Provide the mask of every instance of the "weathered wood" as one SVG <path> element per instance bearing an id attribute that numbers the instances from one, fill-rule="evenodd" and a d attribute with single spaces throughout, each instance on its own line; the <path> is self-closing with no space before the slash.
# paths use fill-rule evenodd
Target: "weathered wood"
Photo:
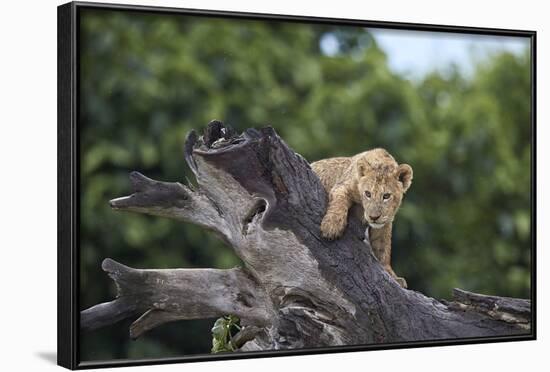
<path id="1" fill-rule="evenodd" d="M 271 318 L 270 309 L 265 307 L 267 295 L 241 268 L 224 270 L 210 269 L 179 269 L 141 270 L 128 267 L 110 259 L 105 259 L 102 267 L 117 284 L 117 298 L 112 302 L 96 305 L 82 312 L 81 317 L 81 328 L 88 330 L 99 328 L 139 313 L 145 313 L 131 325 L 130 333 L 132 338 L 136 338 L 145 332 L 164 323 L 177 320 L 221 317 L 226 314 L 233 314 L 239 317 L 243 325 L 255 325 L 266 326 Z"/>
<path id="2" fill-rule="evenodd" d="M 330 241 L 320 238 L 319 226 L 328 201 L 323 187 L 305 159 L 290 149 L 272 128 L 250 129 L 239 135 L 216 120 L 211 123 L 201 138 L 191 131 L 185 143 L 185 157 L 197 180 L 198 189 L 176 183 L 154 181 L 134 171 L 130 176 L 134 191 L 131 196 L 111 200 L 111 206 L 116 209 L 168 217 L 197 224 L 215 232 L 232 247 L 246 267 L 229 270 L 202 269 L 154 270 L 135 270 L 106 259 L 103 267 L 116 282 L 119 290 L 118 298 L 110 303 L 97 305 L 82 312 L 81 325 L 88 329 L 97 328 L 130 316 L 145 313 L 131 326 L 131 336 L 136 337 L 159 324 L 180 319 L 204 318 L 229 314 L 238 315 L 248 331 L 241 334 L 243 350 L 259 350 L 478 337 L 529 333 L 530 301 L 477 295 L 455 290 L 455 302 L 444 303 L 414 291 L 401 288 L 378 263 L 371 250 L 360 221 L 351 212 L 346 231 L 339 240 Z M 511 314 L 518 321 L 510 321 Z"/>
<path id="3" fill-rule="evenodd" d="M 252 341 L 256 337 L 262 332 L 262 328 L 255 326 L 245 326 L 244 328 L 231 338 L 231 344 L 237 349 L 241 349 L 248 341 Z"/>
<path id="4" fill-rule="evenodd" d="M 476 311 L 489 316 L 494 319 L 503 321 L 514 324 L 518 327 L 528 330 L 531 328 L 531 304 L 530 300 L 505 297 L 483 295 L 470 292 L 455 288 L 453 291 L 453 302 L 447 303 L 448 307 L 466 311 Z"/>

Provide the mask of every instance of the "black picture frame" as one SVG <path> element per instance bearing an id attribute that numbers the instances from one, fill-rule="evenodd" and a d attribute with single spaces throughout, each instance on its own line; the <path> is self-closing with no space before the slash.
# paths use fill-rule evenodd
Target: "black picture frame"
<path id="1" fill-rule="evenodd" d="M 451 345 L 456 345 L 529 340 L 535 340 L 537 331 L 536 320 L 536 182 L 536 31 L 441 25 L 330 18 L 273 14 L 263 14 L 192 9 L 80 2 L 71 2 L 58 7 L 58 284 L 58 325 L 57 346 L 58 364 L 69 369 L 82 369 L 102 367 L 128 366 L 218 360 L 357 351 Z M 528 37 L 531 42 L 531 233 L 532 240 L 531 255 L 532 268 L 531 273 L 532 328 L 529 335 L 449 340 L 428 342 L 424 341 L 391 344 L 346 346 L 325 348 L 267 351 L 249 353 L 202 355 L 173 358 L 128 360 L 101 362 L 80 362 L 78 344 L 79 332 L 79 217 L 80 213 L 79 196 L 79 175 L 80 170 L 79 147 L 79 91 L 80 87 L 79 64 L 79 42 L 80 10 L 88 8 L 168 14 L 203 15 L 233 19 L 272 20 L 337 25 L 349 25 L 403 30 L 428 31 L 485 35 Z"/>

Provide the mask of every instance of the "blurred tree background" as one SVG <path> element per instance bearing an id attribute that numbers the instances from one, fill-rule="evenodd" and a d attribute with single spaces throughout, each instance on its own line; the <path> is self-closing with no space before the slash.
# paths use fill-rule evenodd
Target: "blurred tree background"
<path id="1" fill-rule="evenodd" d="M 201 267 L 230 268 L 240 263 L 229 247 L 202 229 L 165 219 L 111 211 L 107 200 L 131 193 L 127 174 L 134 169 L 158 180 L 181 181 L 192 177 L 183 159 L 183 139 L 192 128 L 201 129 L 214 117 L 239 129 L 272 125 L 290 146 L 310 161 L 327 157 L 352 155 L 373 147 L 384 147 L 400 161 L 413 165 L 414 181 L 394 224 L 394 270 L 406 278 L 411 288 L 437 298 L 449 298 L 453 287 L 500 296 L 530 297 L 530 174 L 530 59 L 528 50 L 522 55 L 502 52 L 480 62 L 471 77 L 464 77 L 458 69 L 429 75 L 414 82 L 390 71 L 386 56 L 367 29 L 352 27 L 213 18 L 89 9 L 81 12 L 80 148 L 81 166 L 80 305 L 82 309 L 114 297 L 115 286 L 99 266 L 106 256 L 137 268 L 184 268 Z M 108 328 L 80 335 L 81 360 L 168 357 L 210 352 L 212 320 L 174 322 L 158 328 L 134 342 L 128 339 L 128 321 Z M 323 51 L 322 44 L 328 40 L 333 44 L 331 54 Z"/>

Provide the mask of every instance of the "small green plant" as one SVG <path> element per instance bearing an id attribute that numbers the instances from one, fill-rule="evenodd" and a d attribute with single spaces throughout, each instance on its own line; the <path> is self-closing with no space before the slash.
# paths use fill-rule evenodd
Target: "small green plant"
<path id="1" fill-rule="evenodd" d="M 232 344 L 231 339 L 237 332 L 241 330 L 240 322 L 239 318 L 233 315 L 227 315 L 217 319 L 211 331 L 213 339 L 211 353 L 228 352 L 235 351 L 236 347 Z"/>

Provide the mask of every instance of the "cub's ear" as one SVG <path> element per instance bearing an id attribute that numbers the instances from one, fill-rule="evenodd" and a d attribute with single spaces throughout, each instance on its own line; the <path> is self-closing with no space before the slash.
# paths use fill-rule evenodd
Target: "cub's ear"
<path id="1" fill-rule="evenodd" d="M 361 161 L 358 161 L 356 167 L 355 165 L 355 169 L 357 172 L 357 178 L 365 177 L 366 174 L 371 170 L 371 166 L 368 162 L 364 160 L 360 160 Z"/>
<path id="2" fill-rule="evenodd" d="M 413 176 L 413 171 L 411 166 L 407 164 L 400 164 L 398 167 L 397 172 L 397 176 L 398 180 L 402 183 L 403 187 L 403 191 L 406 192 L 409 188 L 412 182 Z"/>
<path id="3" fill-rule="evenodd" d="M 360 178 L 364 176 L 366 171 L 366 164 L 362 163 L 363 162 L 358 162 L 356 166 L 356 169 L 358 178 Z"/>

